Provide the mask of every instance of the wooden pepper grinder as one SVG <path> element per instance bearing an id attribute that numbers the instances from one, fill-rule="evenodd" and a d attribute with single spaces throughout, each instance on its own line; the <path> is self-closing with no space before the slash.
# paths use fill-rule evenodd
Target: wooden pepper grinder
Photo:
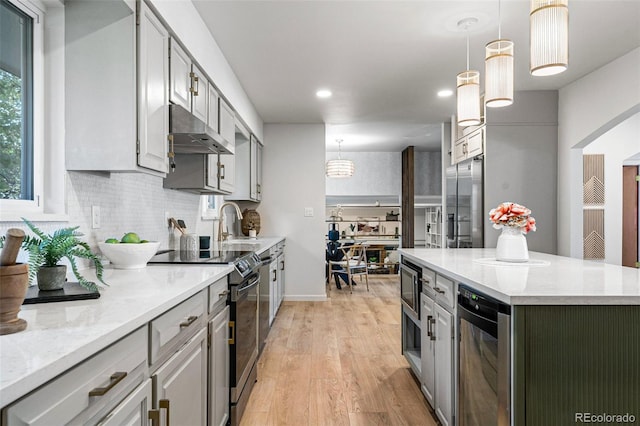
<path id="1" fill-rule="evenodd" d="M 28 285 L 28 264 L 16 264 L 16 259 L 22 243 L 25 237 L 24 231 L 17 228 L 12 228 L 7 231 L 4 247 L 0 255 L 0 335 L 10 334 L 24 330 L 28 323 L 23 319 L 17 317 L 25 297 Z"/>

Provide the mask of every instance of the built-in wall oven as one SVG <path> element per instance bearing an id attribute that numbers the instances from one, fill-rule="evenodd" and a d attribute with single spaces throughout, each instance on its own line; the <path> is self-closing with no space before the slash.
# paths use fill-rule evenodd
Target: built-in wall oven
<path id="1" fill-rule="evenodd" d="M 420 309 L 419 305 L 420 301 L 421 285 L 421 267 L 412 263 L 403 256 L 400 267 L 401 277 L 401 300 L 404 306 L 414 313 L 419 320 L 420 317 Z"/>
<path id="2" fill-rule="evenodd" d="M 421 377 L 421 345 L 420 300 L 420 295 L 422 287 L 421 278 L 422 268 L 412 263 L 403 256 L 400 264 L 401 282 L 401 313 L 402 353 L 409 364 L 413 372 L 418 379 Z"/>
<path id="3" fill-rule="evenodd" d="M 461 284 L 458 293 L 459 347 L 458 426 L 510 426 L 510 306 Z"/>

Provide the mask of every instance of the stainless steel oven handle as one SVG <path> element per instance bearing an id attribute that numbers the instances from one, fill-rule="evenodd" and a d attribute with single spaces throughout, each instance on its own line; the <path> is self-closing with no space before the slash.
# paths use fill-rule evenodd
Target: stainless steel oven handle
<path id="1" fill-rule="evenodd" d="M 258 285 L 260 280 L 260 276 L 259 276 L 255 278 L 248 284 L 248 285 L 240 289 L 238 289 L 237 293 L 238 295 L 245 292 Z"/>

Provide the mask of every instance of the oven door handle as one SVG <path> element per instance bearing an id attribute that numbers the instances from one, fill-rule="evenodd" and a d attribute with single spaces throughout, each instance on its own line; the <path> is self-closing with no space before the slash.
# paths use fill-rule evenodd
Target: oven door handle
<path id="1" fill-rule="evenodd" d="M 237 294 L 239 295 L 251 289 L 259 284 L 260 280 L 260 276 L 258 276 L 252 280 L 249 284 L 237 290 Z"/>

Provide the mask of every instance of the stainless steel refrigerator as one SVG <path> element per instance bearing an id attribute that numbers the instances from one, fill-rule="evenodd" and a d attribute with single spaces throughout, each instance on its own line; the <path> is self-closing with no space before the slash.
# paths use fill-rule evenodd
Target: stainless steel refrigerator
<path id="1" fill-rule="evenodd" d="M 483 159 L 475 158 L 461 162 L 446 169 L 446 190 L 447 248 L 474 248 L 483 247 L 484 235 L 484 222 L 485 216 L 483 202 Z"/>

